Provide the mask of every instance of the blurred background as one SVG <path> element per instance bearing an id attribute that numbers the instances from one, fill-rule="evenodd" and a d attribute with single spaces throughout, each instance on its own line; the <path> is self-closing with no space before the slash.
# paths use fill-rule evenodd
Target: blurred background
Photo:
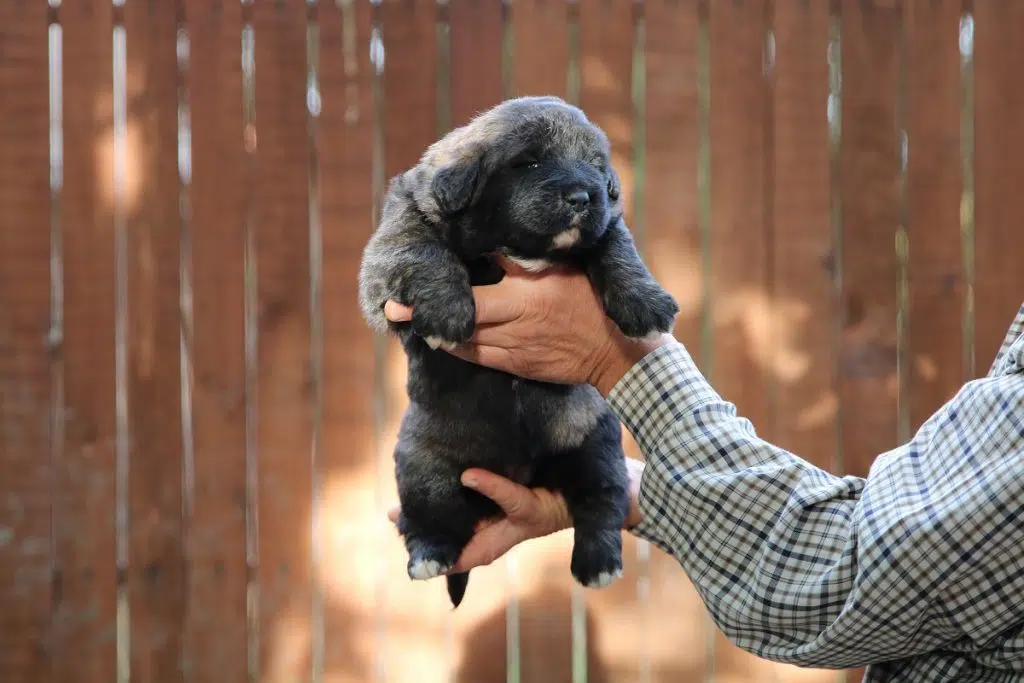
<path id="1" fill-rule="evenodd" d="M 903 441 L 966 380 L 984 374 L 1024 294 L 1024 234 L 1017 219 L 1024 207 L 1023 3 L 1004 0 L 146 0 L 0 0 L 0 679 L 6 682 L 538 683 L 858 681 L 862 672 L 804 670 L 757 660 L 724 640 L 676 561 L 627 536 L 625 577 L 604 591 L 581 590 L 569 576 L 570 533 L 529 543 L 474 575 L 464 605 L 452 612 L 442 582 L 410 582 L 404 549 L 384 513 L 396 501 L 391 454 L 406 395 L 404 354 L 364 326 L 356 302 L 356 270 L 389 178 L 411 166 L 431 141 L 507 96 L 554 93 L 578 104 L 609 134 L 635 238 L 650 268 L 682 305 L 676 330 L 716 388 L 768 438 L 832 472 L 865 475 L 875 456 Z"/>

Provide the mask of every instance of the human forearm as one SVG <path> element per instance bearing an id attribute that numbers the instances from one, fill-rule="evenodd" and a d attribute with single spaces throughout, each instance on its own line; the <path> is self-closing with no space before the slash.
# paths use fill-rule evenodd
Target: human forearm
<path id="1" fill-rule="evenodd" d="M 1024 567 L 1024 529 L 1013 515 L 1024 492 L 1024 480 L 1014 475 L 1015 457 L 1024 457 L 1024 437 L 1019 420 L 996 417 L 1024 400 L 1024 376 L 971 385 L 928 421 L 908 444 L 880 456 L 867 479 L 834 476 L 791 453 L 759 438 L 752 425 L 711 389 L 681 346 L 667 345 L 648 354 L 622 377 L 609 394 L 609 403 L 637 439 L 646 461 L 636 505 L 642 521 L 630 531 L 672 554 L 691 578 L 719 627 L 740 647 L 771 659 L 812 666 L 847 667 L 914 655 L 964 639 L 983 639 L 1010 625 L 1017 611 L 997 611 L 991 593 L 1010 585 L 1024 592 L 1024 569 L 1009 575 L 1006 567 Z M 967 547 L 973 558 L 1000 557 L 1000 562 L 964 562 Z M 967 421 L 969 415 L 991 415 L 989 422 Z M 1003 574 L 989 577 L 993 566 Z M 951 627 L 951 613 L 961 629 Z"/>
<path id="2" fill-rule="evenodd" d="M 757 438 L 753 427 L 713 390 L 697 370 L 684 347 L 668 339 L 649 352 L 623 374 L 607 395 L 610 404 L 631 432 L 646 457 L 635 505 L 639 522 L 629 530 L 674 556 L 691 578 L 717 624 L 737 644 L 760 655 L 792 662 L 821 665 L 823 657 L 841 657 L 844 653 L 809 647 L 841 610 L 843 600 L 854 588 L 856 555 L 846 551 L 855 531 L 849 523 L 860 492 L 861 480 L 836 478 L 791 454 Z M 796 561 L 787 549 L 803 546 L 806 556 Z"/>

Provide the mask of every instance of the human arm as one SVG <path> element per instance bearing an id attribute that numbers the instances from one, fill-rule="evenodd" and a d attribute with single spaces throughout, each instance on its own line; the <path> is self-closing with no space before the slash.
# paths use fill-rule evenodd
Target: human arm
<path id="1" fill-rule="evenodd" d="M 718 626 L 738 646 L 766 658 L 806 666 L 846 668 L 918 656 L 937 657 L 935 649 L 983 649 L 1022 620 L 1019 595 L 1024 594 L 1024 530 L 1019 503 L 1024 492 L 1020 465 L 1024 450 L 1024 375 L 1017 371 L 972 382 L 930 418 L 906 445 L 880 456 L 866 478 L 835 476 L 758 437 L 755 428 L 707 384 L 682 345 L 667 345 L 652 352 L 626 372 L 609 393 L 608 402 L 634 435 L 646 459 L 638 501 L 641 521 L 632 531 L 674 556 L 690 577 Z"/>
<path id="2" fill-rule="evenodd" d="M 1024 619 L 1019 598 L 1024 592 L 1024 518 L 1017 516 L 1024 493 L 1024 478 L 1019 475 L 1024 449 L 1024 378 L 1020 344 L 1003 358 L 1004 373 L 971 383 L 927 421 L 907 445 L 879 457 L 867 478 L 837 477 L 758 437 L 754 427 L 707 383 L 681 344 L 662 338 L 648 347 L 624 341 L 609 328 L 583 278 L 559 273 L 531 281 L 516 273 L 508 282 L 476 291 L 479 327 L 467 346 L 451 351 L 469 360 L 547 381 L 588 382 L 597 386 L 640 445 L 646 461 L 637 500 L 641 521 L 632 531 L 674 556 L 692 580 L 718 626 L 738 646 L 766 658 L 806 666 L 846 668 L 921 655 L 917 661 L 946 656 L 949 651 L 984 652 Z M 914 680 L 915 664 L 887 664 L 908 680 Z"/>

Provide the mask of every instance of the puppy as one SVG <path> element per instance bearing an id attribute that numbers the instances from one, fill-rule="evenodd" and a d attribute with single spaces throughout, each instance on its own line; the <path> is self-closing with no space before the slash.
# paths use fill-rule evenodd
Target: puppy
<path id="1" fill-rule="evenodd" d="M 460 484 L 464 469 L 479 466 L 531 487 L 543 487 L 563 493 L 575 524 L 570 573 L 585 587 L 603 587 L 622 574 L 621 529 L 629 505 L 619 422 L 593 387 L 536 382 L 463 361 L 441 349 L 468 341 L 474 330 L 475 307 L 471 286 L 496 283 L 504 274 L 492 259 L 499 253 L 536 272 L 558 262 L 581 267 L 600 294 L 606 313 L 625 335 L 636 338 L 671 331 L 678 306 L 647 272 L 623 220 L 618 177 L 611 166 L 608 137 L 581 110 L 555 97 L 524 97 L 505 101 L 429 146 L 416 166 L 391 180 L 379 225 L 364 249 L 359 276 L 360 306 L 369 325 L 380 333 L 396 332 L 407 356 L 409 407 L 402 420 L 394 456 L 401 509 L 397 525 L 409 555 L 408 575 L 415 580 L 445 575 L 450 599 L 456 608 L 465 594 L 469 573 L 447 574 L 472 536 L 476 522 L 501 512 L 492 501 Z M 382 314 L 388 298 L 413 307 L 411 323 L 392 324 Z"/>

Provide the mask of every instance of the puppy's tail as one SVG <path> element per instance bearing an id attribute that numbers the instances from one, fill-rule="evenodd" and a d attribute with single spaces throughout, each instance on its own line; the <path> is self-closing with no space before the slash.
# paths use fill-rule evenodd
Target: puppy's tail
<path id="1" fill-rule="evenodd" d="M 447 589 L 450 599 L 453 605 L 453 609 L 459 606 L 465 594 L 469 578 L 469 571 L 446 575 Z"/>

